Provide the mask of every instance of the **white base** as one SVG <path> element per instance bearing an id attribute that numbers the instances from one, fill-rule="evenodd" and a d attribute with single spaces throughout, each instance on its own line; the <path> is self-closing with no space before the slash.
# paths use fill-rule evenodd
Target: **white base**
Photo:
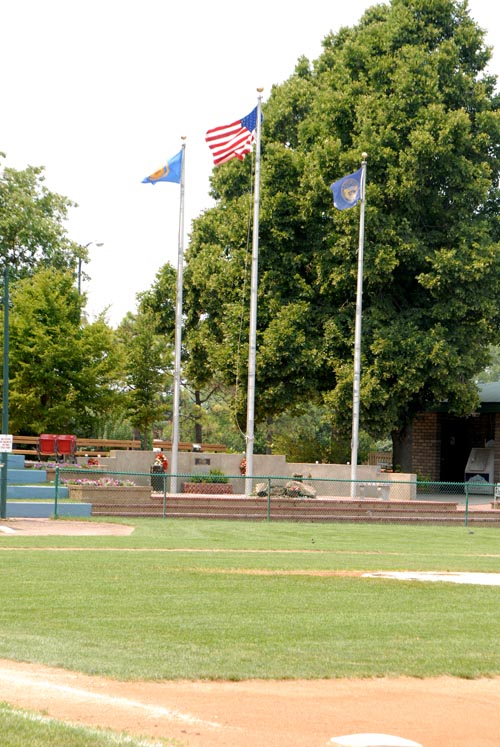
<path id="1" fill-rule="evenodd" d="M 414 741 L 399 737 L 389 735 L 372 733 L 370 734 L 366 733 L 364 734 L 357 734 L 335 737 L 330 740 L 331 747 L 420 747 L 424 747 Z"/>

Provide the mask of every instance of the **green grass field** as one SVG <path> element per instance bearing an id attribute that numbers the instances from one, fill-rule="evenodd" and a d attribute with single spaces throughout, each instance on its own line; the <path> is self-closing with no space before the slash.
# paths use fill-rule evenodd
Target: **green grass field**
<path id="1" fill-rule="evenodd" d="M 214 679 L 371 677 L 405 675 L 421 677 L 446 674 L 469 678 L 500 674 L 500 640 L 498 624 L 500 588 L 320 575 L 320 571 L 427 570 L 499 572 L 500 568 L 500 533 L 493 529 L 452 528 L 321 524 L 280 524 L 146 519 L 133 521 L 135 532 L 127 537 L 31 537 L 0 535 L 0 657 L 40 663 L 124 679 L 205 678 Z"/>
<path id="2" fill-rule="evenodd" d="M 35 714 L 19 709 L 15 709 L 0 703 L 0 730 L 2 747 L 55 747 L 120 747 L 175 747 L 180 744 L 175 740 L 163 739 L 159 741 L 148 739 L 138 739 L 108 731 L 88 728 L 71 724 L 62 723 L 56 720 Z"/>

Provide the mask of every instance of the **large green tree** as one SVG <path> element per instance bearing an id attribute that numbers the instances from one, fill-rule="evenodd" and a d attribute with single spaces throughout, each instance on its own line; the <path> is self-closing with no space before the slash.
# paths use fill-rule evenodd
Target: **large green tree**
<path id="1" fill-rule="evenodd" d="M 45 267 L 30 277 L 18 280 L 12 290 L 12 307 L 10 311 L 10 430 L 15 433 L 67 432 L 88 435 L 98 432 L 99 426 L 116 406 L 118 393 L 115 383 L 119 378 L 121 362 L 113 331 L 101 318 L 90 324 L 81 324 L 83 298 L 76 290 L 72 273 Z"/>
<path id="2" fill-rule="evenodd" d="M 21 171 L 7 166 L 0 170 L 0 264 L 3 268 L 7 264 L 12 279 L 29 275 L 41 267 L 52 266 L 61 269 L 76 269 L 78 258 L 86 259 L 85 249 L 69 239 L 64 223 L 67 218 L 69 209 L 75 205 L 72 201 L 51 191 L 46 187 L 43 167 L 29 166 Z"/>
<path id="3" fill-rule="evenodd" d="M 393 0 L 390 4 L 371 7 L 356 26 L 325 37 L 322 55 L 312 65 L 301 59 L 289 81 L 274 87 L 264 109 L 260 206 L 258 336 L 256 415 L 260 419 L 284 411 L 291 405 L 324 397 L 336 421 L 348 433 L 351 421 L 353 337 L 359 221 L 358 209 L 336 211 L 332 205 L 331 182 L 359 168 L 362 151 L 368 152 L 362 357 L 361 425 L 374 435 L 392 432 L 397 462 L 406 467 L 405 438 L 416 413 L 446 399 L 451 412 L 464 415 L 475 407 L 477 394 L 472 377 L 488 363 L 488 345 L 499 341 L 500 313 L 497 302 L 500 289 L 499 206 L 500 101 L 486 66 L 491 58 L 482 31 L 470 17 L 466 3 L 453 0 Z M 186 341 L 199 359 L 198 375 L 217 376 L 227 383 L 244 380 L 247 354 L 249 223 L 251 209 L 252 161 L 248 158 L 242 163 L 234 161 L 217 168 L 211 180 L 216 206 L 195 221 L 185 274 Z M 239 412 L 245 412 L 244 389 L 240 387 Z"/>

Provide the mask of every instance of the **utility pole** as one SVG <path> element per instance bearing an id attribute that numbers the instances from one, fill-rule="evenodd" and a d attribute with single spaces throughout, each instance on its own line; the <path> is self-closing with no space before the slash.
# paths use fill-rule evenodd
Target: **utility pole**
<path id="1" fill-rule="evenodd" d="M 6 435 L 9 431 L 9 328 L 9 274 L 8 265 L 6 260 L 4 271 L 4 296 L 3 300 L 4 320 L 3 364 L 3 382 L 2 405 L 2 434 Z M 0 519 L 6 519 L 7 494 L 8 452 L 3 452 L 1 456 L 0 497 Z"/>

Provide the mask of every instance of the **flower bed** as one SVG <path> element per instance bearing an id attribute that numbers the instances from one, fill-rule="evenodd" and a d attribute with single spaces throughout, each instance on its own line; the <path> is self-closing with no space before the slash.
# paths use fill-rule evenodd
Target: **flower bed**
<path id="1" fill-rule="evenodd" d="M 90 502 L 109 503 L 120 503 L 134 501 L 140 501 L 151 498 L 151 488 L 147 486 L 93 485 L 81 483 L 75 484 L 67 484 L 70 499 L 86 503 Z"/>
<path id="2" fill-rule="evenodd" d="M 61 482 L 65 485 L 69 486 L 74 485 L 86 487 L 131 487 L 135 487 L 135 483 L 130 480 L 120 480 L 108 477 L 91 479 L 93 478 L 67 478 L 62 476 Z"/>
<path id="3" fill-rule="evenodd" d="M 130 480 L 119 480 L 108 477 L 94 479 L 84 478 L 76 478 L 66 479 L 63 477 L 62 484 L 68 487 L 70 499 L 82 502 L 127 502 L 151 498 L 151 488 L 147 486 L 138 486 Z"/>

